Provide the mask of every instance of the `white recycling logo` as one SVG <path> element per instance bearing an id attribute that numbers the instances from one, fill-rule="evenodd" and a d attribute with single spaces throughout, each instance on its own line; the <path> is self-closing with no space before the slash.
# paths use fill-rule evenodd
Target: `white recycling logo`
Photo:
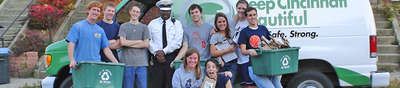
<path id="1" fill-rule="evenodd" d="M 102 83 L 109 84 L 112 82 L 108 79 L 110 79 L 112 75 L 111 71 L 108 70 L 108 69 L 104 69 L 100 71 L 98 75 L 99 75 L 101 79 L 100 78 L 99 83 Z"/>
<path id="2" fill-rule="evenodd" d="M 109 74 L 107 72 L 103 72 L 102 76 L 101 74 L 101 79 L 104 80 L 109 80 Z"/>
<path id="3" fill-rule="evenodd" d="M 282 60 L 280 60 L 282 64 L 281 69 L 290 68 L 289 64 L 290 60 L 290 57 L 288 55 L 284 55 L 281 59 Z"/>

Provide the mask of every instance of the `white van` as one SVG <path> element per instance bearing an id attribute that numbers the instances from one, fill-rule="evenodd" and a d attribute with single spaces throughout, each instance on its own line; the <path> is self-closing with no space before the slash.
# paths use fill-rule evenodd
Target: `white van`
<path id="1" fill-rule="evenodd" d="M 282 75 L 281 83 L 285 86 L 289 85 L 292 87 L 312 87 L 319 88 L 329 85 L 346 87 L 347 86 L 370 86 L 374 87 L 385 86 L 389 84 L 389 72 L 377 72 L 377 62 L 378 58 L 376 54 L 377 50 L 376 41 L 376 29 L 373 15 L 369 0 L 248 0 L 249 6 L 254 7 L 258 10 L 259 24 L 264 25 L 270 30 L 273 37 L 277 40 L 281 37 L 287 38 L 292 46 L 302 47 L 299 51 L 299 68 L 297 73 Z M 217 12 L 223 12 L 228 16 L 232 16 L 236 14 L 236 4 L 237 0 L 173 0 L 174 4 L 172 8 L 172 14 L 185 26 L 192 22 L 188 14 L 187 9 L 192 3 L 199 4 L 203 9 L 203 21 L 213 24 L 214 16 Z"/>

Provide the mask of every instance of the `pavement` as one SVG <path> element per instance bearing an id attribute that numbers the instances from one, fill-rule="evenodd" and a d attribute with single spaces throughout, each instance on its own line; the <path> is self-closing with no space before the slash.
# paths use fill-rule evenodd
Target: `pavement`
<path id="1" fill-rule="evenodd" d="M 43 79 L 29 78 L 10 78 L 10 83 L 6 84 L 0 84 L 0 88 L 21 88 L 25 86 L 25 85 L 29 86 L 40 85 L 40 81 Z"/>
<path id="2" fill-rule="evenodd" d="M 0 88 L 21 88 L 25 86 L 25 85 L 30 86 L 39 85 L 41 80 L 43 79 L 31 78 L 10 78 L 10 83 L 6 84 L 0 84 Z M 391 81 L 400 80 L 400 72 L 394 72 L 390 73 L 390 79 Z"/>
<path id="3" fill-rule="evenodd" d="M 399 82 L 400 78 L 400 72 L 391 72 L 390 75 L 390 81 L 393 81 L 398 80 Z"/>

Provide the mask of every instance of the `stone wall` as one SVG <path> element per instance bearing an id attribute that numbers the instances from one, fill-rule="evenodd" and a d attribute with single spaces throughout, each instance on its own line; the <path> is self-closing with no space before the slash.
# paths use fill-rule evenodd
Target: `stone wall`
<path id="1" fill-rule="evenodd" d="M 9 58 L 10 72 L 10 77 L 22 77 L 24 78 L 29 77 L 33 77 L 33 72 L 35 68 L 36 64 L 38 60 L 38 53 L 36 52 L 25 52 L 18 56 L 11 54 Z"/>

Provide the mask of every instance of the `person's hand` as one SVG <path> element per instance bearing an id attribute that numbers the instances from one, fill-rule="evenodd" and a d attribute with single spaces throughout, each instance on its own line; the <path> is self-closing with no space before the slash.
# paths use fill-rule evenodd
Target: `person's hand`
<path id="1" fill-rule="evenodd" d="M 116 64 L 120 63 L 117 61 L 112 61 L 114 63 L 118 63 Z"/>
<path id="2" fill-rule="evenodd" d="M 217 33 L 216 29 L 217 30 L 218 29 L 213 28 L 215 29 L 213 29 L 210 31 L 210 35 L 212 35 Z"/>
<path id="3" fill-rule="evenodd" d="M 75 67 L 76 63 L 75 61 L 70 61 L 69 67 L 72 68 L 77 68 Z"/>
<path id="4" fill-rule="evenodd" d="M 218 57 L 219 62 L 221 63 L 221 67 L 224 67 L 224 63 L 225 64 L 223 60 L 222 61 L 222 57 Z"/>
<path id="5" fill-rule="evenodd" d="M 221 65 L 221 67 L 224 67 L 224 63 L 225 64 L 222 60 Z"/>
<path id="6" fill-rule="evenodd" d="M 112 40 L 108 40 L 110 44 L 112 44 L 118 42 L 114 39 Z"/>
<path id="7" fill-rule="evenodd" d="M 173 65 L 174 62 L 172 61 L 170 65 L 171 68 L 174 68 Z"/>
<path id="8" fill-rule="evenodd" d="M 164 63 L 165 61 L 164 55 L 165 55 L 163 51 L 161 50 L 159 50 L 157 51 L 156 52 L 157 59 L 160 63 Z"/>
<path id="9" fill-rule="evenodd" d="M 225 71 L 224 73 L 226 77 L 232 77 L 232 73 L 229 71 Z"/>
<path id="10" fill-rule="evenodd" d="M 230 45 L 227 49 L 230 51 L 228 52 L 234 52 L 235 51 L 234 46 L 234 44 Z"/>
<path id="11" fill-rule="evenodd" d="M 164 63 L 165 62 L 165 58 L 163 57 L 164 58 L 159 58 L 157 59 L 159 63 Z"/>
<path id="12" fill-rule="evenodd" d="M 258 55 L 256 51 L 253 49 L 248 49 L 250 50 L 246 50 L 248 51 L 250 56 L 257 56 Z"/>

